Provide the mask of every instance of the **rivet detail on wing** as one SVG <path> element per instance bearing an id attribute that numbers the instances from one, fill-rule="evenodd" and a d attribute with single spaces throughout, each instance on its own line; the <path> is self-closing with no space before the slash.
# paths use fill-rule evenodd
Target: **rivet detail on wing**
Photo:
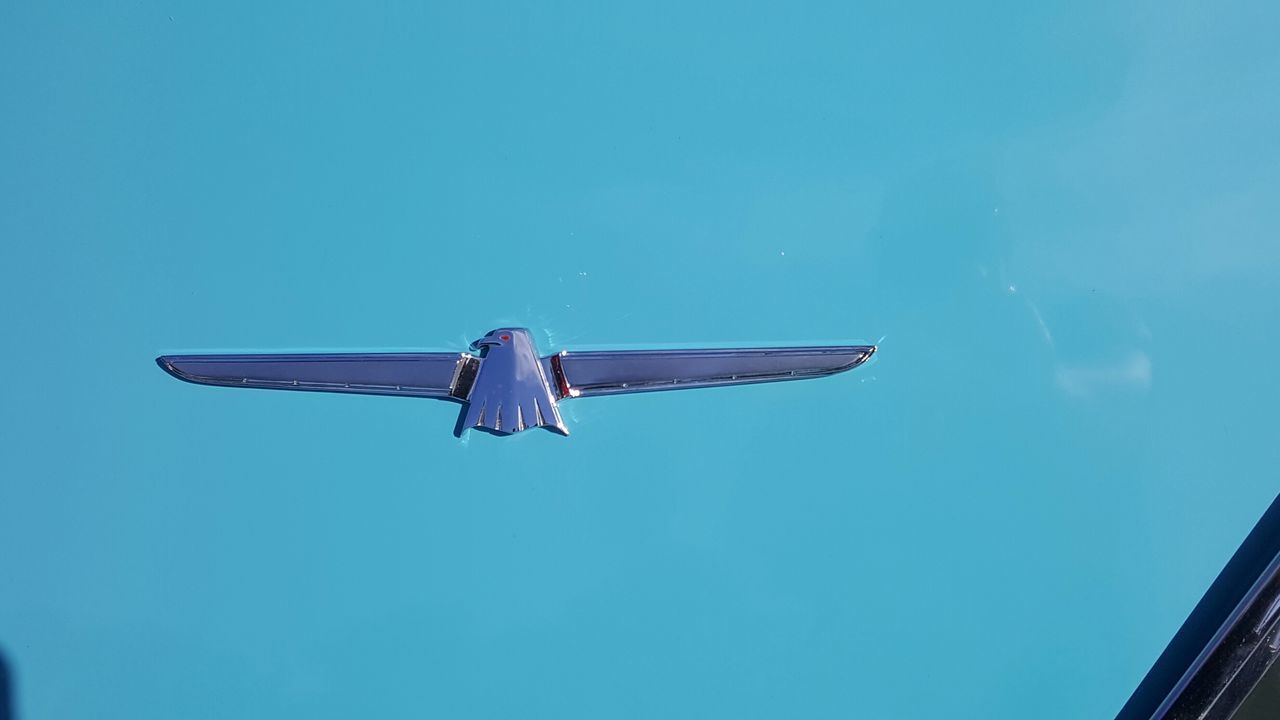
<path id="1" fill-rule="evenodd" d="M 462 353 L 408 353 L 338 354 L 273 354 L 173 355 L 157 357 L 157 363 L 174 377 L 197 384 L 360 394 L 394 395 L 461 399 L 460 391 L 468 392 L 480 360 L 474 356 Z"/>
<path id="2" fill-rule="evenodd" d="M 876 353 L 876 346 L 832 346 L 781 348 L 562 352 L 547 358 L 547 365 L 556 382 L 559 398 L 579 397 L 795 380 L 827 376 L 855 368 Z"/>

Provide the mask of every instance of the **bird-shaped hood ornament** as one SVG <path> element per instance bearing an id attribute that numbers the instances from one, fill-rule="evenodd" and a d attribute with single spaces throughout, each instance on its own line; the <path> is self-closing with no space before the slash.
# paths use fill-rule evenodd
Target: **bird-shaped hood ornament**
<path id="1" fill-rule="evenodd" d="M 695 349 L 562 352 L 540 357 L 528 329 L 499 327 L 471 344 L 478 353 L 444 353 L 165 355 L 155 359 L 159 366 L 180 380 L 207 385 L 438 398 L 464 404 L 454 433 L 459 436 L 471 428 L 503 436 L 538 427 L 569 435 L 557 403 L 570 398 L 806 379 L 827 376 L 853 369 L 869 359 L 878 348 L 864 345 L 735 349 Z"/>

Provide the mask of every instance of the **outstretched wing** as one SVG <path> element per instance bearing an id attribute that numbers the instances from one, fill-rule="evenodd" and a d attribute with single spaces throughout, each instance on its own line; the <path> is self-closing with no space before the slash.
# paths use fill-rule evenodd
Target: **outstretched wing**
<path id="1" fill-rule="evenodd" d="M 229 355 L 175 355 L 157 357 L 157 364 L 175 377 L 193 383 L 222 386 L 423 397 L 464 400 L 469 393 L 481 360 L 475 356 L 459 353 L 397 353 L 393 354 L 251 354 Z"/>
<path id="2" fill-rule="evenodd" d="M 557 380 L 560 397 L 583 397 L 627 393 L 794 380 L 827 376 L 852 369 L 866 361 L 876 350 L 876 346 L 832 346 L 783 348 L 565 352 L 545 358 L 551 376 Z"/>

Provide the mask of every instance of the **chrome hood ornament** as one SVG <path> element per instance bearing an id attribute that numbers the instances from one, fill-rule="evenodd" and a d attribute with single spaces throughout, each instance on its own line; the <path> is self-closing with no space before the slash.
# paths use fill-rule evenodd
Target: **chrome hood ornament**
<path id="1" fill-rule="evenodd" d="M 540 358 L 530 333 L 524 328 L 498 328 L 471 344 L 480 354 L 456 353 L 168 355 L 155 359 L 162 369 L 181 380 L 206 385 L 437 398 L 465 404 L 454 432 L 459 436 L 472 428 L 503 436 L 538 427 L 569 435 L 557 404 L 568 398 L 805 379 L 827 376 L 853 369 L 867 360 L 878 348 L 863 345 L 742 349 L 714 349 L 564 352 Z"/>

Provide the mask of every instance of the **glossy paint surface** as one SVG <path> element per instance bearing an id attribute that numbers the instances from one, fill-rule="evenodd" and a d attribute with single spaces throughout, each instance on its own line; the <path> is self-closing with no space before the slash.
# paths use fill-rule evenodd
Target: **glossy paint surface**
<path id="1" fill-rule="evenodd" d="M 0 299 L 4 313 L 0 426 L 0 637 L 21 717 L 1106 717 L 1116 712 L 1279 488 L 1275 317 L 1280 316 L 1280 108 L 1275 3 L 1084 3 L 954 5 L 661 3 L 516 5 L 4 4 L 0 14 Z M 458 440 L 445 433 L 456 406 L 409 398 L 234 391 L 175 383 L 151 362 L 160 353 L 289 350 L 449 351 L 503 325 L 542 328 L 541 350 L 878 343 L 876 358 L 855 372 L 801 383 L 603 398 L 564 405 L 571 442 L 545 432 Z"/>

